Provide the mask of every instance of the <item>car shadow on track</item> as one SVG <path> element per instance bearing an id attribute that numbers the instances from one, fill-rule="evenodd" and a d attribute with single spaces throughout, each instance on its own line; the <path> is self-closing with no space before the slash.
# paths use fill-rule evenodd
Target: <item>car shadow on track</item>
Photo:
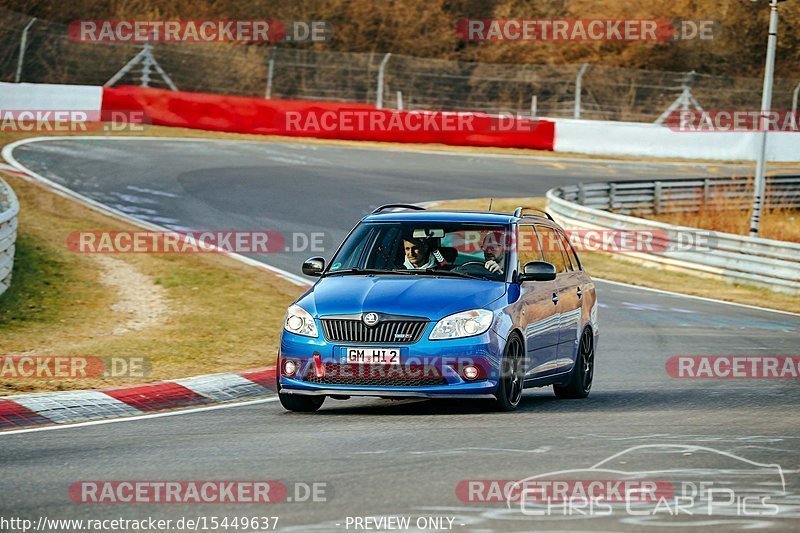
<path id="1" fill-rule="evenodd" d="M 796 387 L 788 390 L 732 387 L 728 389 L 716 389 L 712 395 L 708 390 L 695 388 L 677 388 L 670 390 L 622 390 L 593 392 L 589 398 L 580 400 L 558 400 L 547 390 L 531 391 L 524 394 L 517 412 L 545 413 L 594 412 L 608 412 L 704 411 L 718 409 L 730 409 L 732 405 L 741 408 L 793 408 L 800 400 Z M 496 411 L 494 402 L 490 400 L 412 400 L 354 399 L 343 401 L 328 399 L 323 407 L 315 416 L 371 415 L 392 416 L 429 415 L 474 415 L 492 413 Z"/>

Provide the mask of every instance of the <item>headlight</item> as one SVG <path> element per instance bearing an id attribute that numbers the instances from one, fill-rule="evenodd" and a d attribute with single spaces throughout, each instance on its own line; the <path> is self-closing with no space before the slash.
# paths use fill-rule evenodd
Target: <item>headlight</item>
<path id="1" fill-rule="evenodd" d="M 452 339 L 479 335 L 487 331 L 492 324 L 493 316 L 493 312 L 483 309 L 477 309 L 458 313 L 445 317 L 438 322 L 429 336 L 429 340 L 435 340 Z"/>
<path id="2" fill-rule="evenodd" d="M 284 329 L 289 332 L 299 335 L 314 337 L 318 337 L 318 331 L 314 319 L 308 312 L 298 305 L 291 305 L 284 320 Z"/>

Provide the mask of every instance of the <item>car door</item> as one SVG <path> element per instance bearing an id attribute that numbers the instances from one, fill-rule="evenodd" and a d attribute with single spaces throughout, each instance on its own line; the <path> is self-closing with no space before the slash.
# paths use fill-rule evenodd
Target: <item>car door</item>
<path id="1" fill-rule="evenodd" d="M 572 260 L 567 253 L 564 246 L 563 235 L 556 229 L 549 226 L 537 225 L 536 230 L 540 240 L 545 260 L 555 265 L 557 274 L 556 281 L 557 305 L 559 316 L 559 337 L 557 345 L 556 355 L 550 363 L 550 373 L 556 374 L 569 370 L 574 363 L 578 337 L 578 331 L 581 320 L 581 302 L 582 294 L 579 289 L 580 271 L 573 270 Z"/>
<path id="2" fill-rule="evenodd" d="M 557 281 L 527 281 L 520 284 L 522 308 L 521 325 L 524 329 L 526 349 L 525 379 L 532 379 L 546 374 L 552 369 L 552 362 L 556 359 L 559 339 L 559 314 L 555 296 L 557 296 Z M 518 227 L 516 244 L 520 272 L 525 263 L 544 260 L 540 244 L 533 225 L 520 224 Z"/>

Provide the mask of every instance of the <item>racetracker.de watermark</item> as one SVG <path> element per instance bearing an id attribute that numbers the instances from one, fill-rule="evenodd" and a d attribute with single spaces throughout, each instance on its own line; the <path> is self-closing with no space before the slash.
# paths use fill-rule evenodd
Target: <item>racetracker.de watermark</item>
<path id="1" fill-rule="evenodd" d="M 583 19 L 561 18 L 563 19 L 460 19 L 456 25 L 456 34 L 460 40 L 469 42 L 498 41 L 523 42 L 528 41 L 632 41 L 659 42 L 685 40 L 712 40 L 719 34 L 720 23 L 713 20 L 662 19 L 603 19 L 599 18 Z"/>
<path id="2" fill-rule="evenodd" d="M 795 133 L 800 132 L 800 113 L 782 110 L 777 110 L 764 112 L 755 110 L 677 110 L 672 112 L 666 117 L 664 124 L 674 131 L 695 133 L 700 132 L 716 133 L 723 132 L 790 132 Z"/>
<path id="3" fill-rule="evenodd" d="M 201 43 L 224 42 L 323 42 L 330 39 L 332 32 L 332 25 L 327 21 L 320 20 L 306 21 L 285 21 L 270 19 L 253 19 L 247 20 L 237 19 L 167 20 L 95 20 L 83 19 L 72 21 L 68 26 L 68 35 L 71 40 L 83 43 L 173 43 L 180 42 Z"/>
<path id="4" fill-rule="evenodd" d="M 662 498 L 672 498 L 675 491 L 671 483 L 666 481 L 641 479 L 633 480 L 607 479 L 533 479 L 520 481 L 514 480 L 461 480 L 456 487 L 456 494 L 459 500 L 466 503 L 476 504 L 502 502 L 563 502 L 592 500 L 598 502 L 654 502 Z"/>
<path id="5" fill-rule="evenodd" d="M 682 355 L 669 357 L 664 367 L 671 378 L 693 379 L 800 379 L 800 356 L 758 355 L 731 355 L 697 356 Z"/>
<path id="6" fill-rule="evenodd" d="M 316 253 L 324 253 L 327 236 L 326 232 L 298 232 L 219 230 L 194 230 L 181 232 L 136 230 L 132 231 L 111 231 L 96 230 L 71 232 L 65 241 L 69 250 L 76 253 L 156 253 L 160 254 L 179 253 L 250 253 L 254 254 L 311 252 Z"/>
<path id="7" fill-rule="evenodd" d="M 18 110 L 0 109 L 0 132 L 61 132 L 74 133 L 98 131 L 109 132 L 141 132 L 146 130 L 152 122 L 145 112 L 140 110 L 127 111 L 123 110 L 111 111 L 83 110 L 40 110 L 32 109 Z"/>
<path id="8" fill-rule="evenodd" d="M 332 490 L 328 482 L 318 481 L 307 482 L 301 481 L 286 482 L 275 480 L 81 480 L 71 484 L 68 489 L 68 494 L 71 501 L 77 504 L 251 504 L 264 505 L 282 503 L 327 503 L 332 497 Z"/>
<path id="9" fill-rule="evenodd" d="M 141 356 L 106 356 L 8 355 L 0 357 L 0 378 L 7 379 L 70 379 L 93 378 L 145 378 L 150 374 L 151 366 L 149 358 Z"/>
<path id="10" fill-rule="evenodd" d="M 627 230 L 605 229 L 588 229 L 584 230 L 564 230 L 567 239 L 577 252 L 633 253 L 700 252 L 710 251 L 716 245 L 716 237 L 713 232 L 702 230 Z M 531 232 L 519 232 L 516 237 L 512 233 L 477 231 L 469 230 L 453 234 L 451 245 L 461 252 L 471 255 L 491 247 L 499 252 L 514 250 L 519 253 L 533 252 L 537 253 L 541 250 L 548 252 L 559 252 L 561 248 L 559 241 L 549 238 L 547 234 L 538 234 Z"/>
<path id="11" fill-rule="evenodd" d="M 401 133 L 435 132 L 470 133 L 503 132 L 533 132 L 540 126 L 541 122 L 530 117 L 511 113 L 501 113 L 494 115 L 477 112 L 419 111 L 398 111 L 371 109 L 342 109 L 334 110 L 286 111 L 283 126 L 287 132 L 339 133 L 358 133 L 392 132 Z"/>

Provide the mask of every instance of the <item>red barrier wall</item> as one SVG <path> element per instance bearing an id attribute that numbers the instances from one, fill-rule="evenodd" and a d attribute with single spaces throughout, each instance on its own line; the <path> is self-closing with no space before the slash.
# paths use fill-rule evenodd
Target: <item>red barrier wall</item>
<path id="1" fill-rule="evenodd" d="M 127 86 L 103 89 L 102 111 L 144 111 L 152 124 L 228 132 L 353 140 L 417 143 L 435 143 L 466 146 L 485 146 L 553 150 L 555 125 L 552 121 L 493 117 L 479 113 L 429 112 L 377 110 L 374 106 L 363 104 L 265 99 L 173 91 Z"/>

